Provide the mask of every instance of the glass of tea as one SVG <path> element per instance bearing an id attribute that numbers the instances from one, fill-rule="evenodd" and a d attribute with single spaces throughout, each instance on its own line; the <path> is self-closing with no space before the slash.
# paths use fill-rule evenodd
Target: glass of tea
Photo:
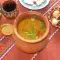
<path id="1" fill-rule="evenodd" d="M 2 9 L 3 15 L 7 17 L 8 18 L 16 18 L 18 14 L 19 11 L 18 11 L 16 2 L 11 0 L 12 1 L 8 0 L 10 1 L 5 1 L 2 5 Z"/>

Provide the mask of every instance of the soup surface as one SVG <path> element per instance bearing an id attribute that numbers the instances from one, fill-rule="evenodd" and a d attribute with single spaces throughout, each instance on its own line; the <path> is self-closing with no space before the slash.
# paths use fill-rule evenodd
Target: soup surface
<path id="1" fill-rule="evenodd" d="M 20 36 L 24 37 L 24 39 L 33 40 L 35 40 L 41 37 L 42 35 L 43 37 L 44 32 L 45 34 L 46 28 L 45 23 L 41 20 L 39 20 L 35 18 L 27 18 L 25 19 L 20 22 L 19 21 L 18 28 L 18 32 Z"/>

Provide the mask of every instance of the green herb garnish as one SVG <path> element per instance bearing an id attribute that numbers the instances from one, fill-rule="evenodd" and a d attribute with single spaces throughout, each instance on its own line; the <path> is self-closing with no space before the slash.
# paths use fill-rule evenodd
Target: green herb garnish
<path id="1" fill-rule="evenodd" d="M 45 24 L 42 20 L 40 23 L 40 27 L 41 29 L 45 28 Z"/>
<path id="2" fill-rule="evenodd" d="M 32 40 L 32 39 L 36 39 L 36 33 L 34 28 L 33 28 L 30 30 L 25 31 L 25 35 L 26 33 L 28 37 Z"/>

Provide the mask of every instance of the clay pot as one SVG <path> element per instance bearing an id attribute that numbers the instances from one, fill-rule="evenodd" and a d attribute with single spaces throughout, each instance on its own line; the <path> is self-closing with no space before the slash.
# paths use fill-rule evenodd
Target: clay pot
<path id="1" fill-rule="evenodd" d="M 25 12 L 19 15 L 14 22 L 14 32 L 13 36 L 15 41 L 16 46 L 20 48 L 20 50 L 21 50 L 27 53 L 34 53 L 40 51 L 47 45 L 48 41 L 49 40 L 45 39 L 47 36 L 49 32 L 49 26 L 50 28 L 49 23 L 49 22 L 47 18 L 42 15 L 41 13 L 34 11 L 28 11 L 30 12 Z M 38 39 L 36 40 L 27 40 L 20 36 L 17 30 L 17 27 L 20 21 L 27 17 L 33 17 L 31 16 L 36 16 L 39 20 L 42 19 L 45 23 L 46 27 L 46 31 L 44 35 Z"/>

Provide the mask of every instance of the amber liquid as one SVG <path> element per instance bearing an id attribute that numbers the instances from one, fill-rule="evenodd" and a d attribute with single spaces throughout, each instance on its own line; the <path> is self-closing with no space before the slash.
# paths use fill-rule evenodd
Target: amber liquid
<path id="1" fill-rule="evenodd" d="M 16 9 L 16 3 L 14 1 L 8 2 L 10 1 L 6 1 L 5 3 L 4 1 L 3 8 L 6 12 L 10 12 Z"/>

